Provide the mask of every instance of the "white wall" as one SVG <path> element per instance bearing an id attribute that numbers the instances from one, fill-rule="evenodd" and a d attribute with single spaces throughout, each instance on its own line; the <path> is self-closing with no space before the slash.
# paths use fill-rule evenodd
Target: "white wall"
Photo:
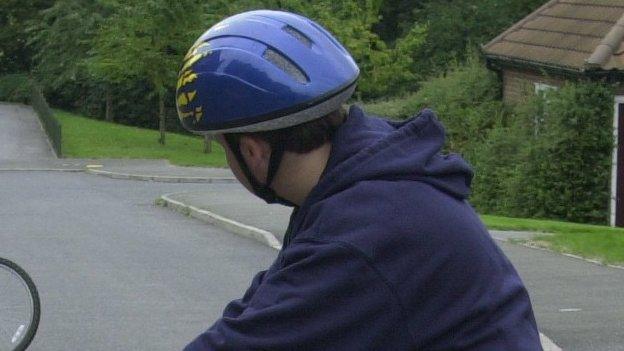
<path id="1" fill-rule="evenodd" d="M 615 226 L 616 208 L 617 186 L 617 172 L 618 142 L 619 144 L 618 135 L 618 127 L 619 129 L 618 116 L 619 111 L 618 104 L 624 104 L 624 96 L 616 96 L 614 103 L 614 118 L 613 123 L 614 143 L 612 155 L 612 164 L 611 187 L 611 192 L 610 215 L 610 222 L 611 226 Z"/>

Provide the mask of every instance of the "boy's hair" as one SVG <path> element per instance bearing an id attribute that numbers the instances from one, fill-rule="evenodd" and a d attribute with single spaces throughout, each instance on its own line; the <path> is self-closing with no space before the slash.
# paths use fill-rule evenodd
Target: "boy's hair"
<path id="1" fill-rule="evenodd" d="M 307 153 L 318 148 L 327 142 L 332 140 L 334 133 L 344 120 L 346 113 L 343 107 L 325 116 L 305 123 L 282 129 L 267 131 L 248 133 L 232 133 L 231 135 L 237 143 L 241 135 L 251 135 L 256 136 L 268 142 L 273 150 L 278 144 L 286 151 L 302 154 Z"/>

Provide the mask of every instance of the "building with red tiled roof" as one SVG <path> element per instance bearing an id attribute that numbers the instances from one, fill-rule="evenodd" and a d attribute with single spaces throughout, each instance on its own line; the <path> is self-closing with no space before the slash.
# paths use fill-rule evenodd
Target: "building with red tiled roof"
<path id="1" fill-rule="evenodd" d="M 484 48 L 487 55 L 493 59 L 516 60 L 520 62 L 551 66 L 555 68 L 579 72 L 597 70 L 624 69 L 624 46 L 622 40 L 624 36 L 624 1 L 618 0 L 555 0 L 549 2 L 529 16 L 512 27 L 487 44 Z"/>
<path id="2" fill-rule="evenodd" d="M 551 0 L 482 47 L 489 68 L 499 72 L 503 82 L 503 100 L 507 103 L 520 103 L 528 93 L 562 86 L 569 79 L 581 79 L 600 80 L 616 84 L 617 92 L 614 103 L 614 135 L 617 141 L 613 154 L 611 217 L 611 225 L 624 226 L 624 87 L 619 83 L 624 82 L 624 0 Z"/>

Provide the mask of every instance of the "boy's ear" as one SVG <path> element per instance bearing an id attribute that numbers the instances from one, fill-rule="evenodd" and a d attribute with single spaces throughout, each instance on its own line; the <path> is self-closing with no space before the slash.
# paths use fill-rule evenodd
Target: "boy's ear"
<path id="1" fill-rule="evenodd" d="M 268 142 L 256 136 L 244 135 L 239 138 L 239 145 L 242 156 L 250 170 L 259 182 L 264 183 L 266 182 L 271 152 L 271 148 Z"/>

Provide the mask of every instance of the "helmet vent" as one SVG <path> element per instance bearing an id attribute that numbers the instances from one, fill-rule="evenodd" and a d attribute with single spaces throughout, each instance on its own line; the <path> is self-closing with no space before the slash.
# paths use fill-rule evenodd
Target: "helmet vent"
<path id="1" fill-rule="evenodd" d="M 298 82 L 304 84 L 310 82 L 306 76 L 297 66 L 293 64 L 290 60 L 280 53 L 270 48 L 269 48 L 264 51 L 263 58 L 264 58 L 282 70 L 289 75 Z"/>
<path id="2" fill-rule="evenodd" d="M 286 32 L 294 37 L 299 41 L 309 48 L 312 46 L 312 41 L 306 36 L 298 30 L 293 27 L 289 25 L 285 25 L 282 29 Z"/>

